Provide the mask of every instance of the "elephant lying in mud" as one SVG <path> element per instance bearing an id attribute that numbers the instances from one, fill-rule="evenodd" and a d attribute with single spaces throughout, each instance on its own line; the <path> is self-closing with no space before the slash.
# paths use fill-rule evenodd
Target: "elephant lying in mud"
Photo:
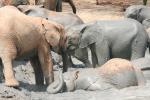
<path id="1" fill-rule="evenodd" d="M 96 90 L 104 90 L 109 89 L 114 87 L 115 88 L 119 89 L 131 86 L 141 85 L 145 85 L 145 81 L 146 82 L 142 73 L 141 70 L 134 66 L 128 60 L 117 58 L 115 58 L 110 60 L 100 67 L 96 68 L 83 69 L 77 70 L 71 72 L 67 72 L 62 75 L 62 72 L 59 76 L 59 83 L 53 82 L 55 83 L 50 84 L 48 88 L 47 89 L 48 93 L 57 93 L 66 91 L 68 92 L 73 91 L 79 89 L 95 91 Z"/>
<path id="2" fill-rule="evenodd" d="M 50 46 L 54 48 L 58 48 L 57 50 L 62 52 L 62 56 L 66 54 L 64 53 L 65 45 L 65 41 L 66 39 L 63 26 L 54 22 L 48 22 L 47 20 L 37 17 L 26 16 L 26 15 L 22 13 L 16 8 L 12 6 L 6 6 L 1 8 L 0 9 L 0 23 L 1 21 L 0 28 L 1 32 L 0 33 L 0 56 L 2 63 L 0 64 L 4 66 L 4 69 L 5 85 L 10 86 L 18 86 L 19 84 L 17 80 L 15 78 L 12 67 L 12 61 L 15 60 L 30 60 L 35 72 L 36 83 L 39 84 L 44 84 L 44 78 L 47 85 L 51 83 L 53 80 L 53 65 L 51 59 L 51 55 L 49 55 Z"/>
<path id="3" fill-rule="evenodd" d="M 74 27 L 74 26 L 83 24 L 83 21 L 76 15 L 71 13 L 67 13 L 57 12 L 50 11 L 44 8 L 40 8 L 40 6 L 23 5 L 22 5 L 19 5 L 17 8 L 21 11 L 27 15 L 31 16 L 35 16 L 45 18 L 49 20 L 50 21 L 54 21 L 58 23 L 63 25 L 65 27 L 66 31 L 68 31 L 70 27 Z M 75 57 L 79 60 L 83 62 L 85 65 L 85 66 L 89 67 L 93 67 L 92 66 L 89 60 L 88 59 L 88 53 L 87 48 L 83 48 L 85 49 L 78 49 L 70 53 L 70 55 L 74 56 Z M 74 66 L 72 60 L 71 61 L 71 56 L 69 56 L 69 65 L 67 66 Z"/>
<path id="4" fill-rule="evenodd" d="M 78 25 L 78 26 L 70 28 L 67 34 L 67 48 L 68 51 L 77 49 L 78 48 L 82 48 L 89 47 L 91 51 L 93 67 L 101 65 L 105 63 L 108 60 L 112 58 L 118 58 L 131 59 L 131 60 L 139 58 L 144 57 L 146 48 L 148 43 L 148 36 L 144 28 L 140 23 L 135 20 L 131 19 L 123 19 L 119 20 L 114 20 L 110 21 L 105 20 L 99 21 L 94 22 L 88 25 L 89 24 Z M 79 31 L 74 30 L 74 28 L 77 28 L 78 30 Z M 73 33 L 75 35 L 68 35 Z"/>
<path id="5" fill-rule="evenodd" d="M 142 5 L 133 5 L 129 7 L 128 7 L 125 12 L 125 14 L 124 12 L 125 17 L 132 18 L 140 22 L 141 23 L 146 19 L 150 19 L 150 7 Z"/>

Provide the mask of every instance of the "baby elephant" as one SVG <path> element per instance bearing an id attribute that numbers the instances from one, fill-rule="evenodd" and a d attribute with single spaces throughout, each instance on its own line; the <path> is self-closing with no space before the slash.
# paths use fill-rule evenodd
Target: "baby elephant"
<path id="1" fill-rule="evenodd" d="M 49 55 L 50 47 L 54 48 L 58 48 L 57 49 L 59 53 L 59 50 L 63 52 L 64 50 L 65 38 L 64 29 L 61 25 L 54 22 L 49 22 L 46 20 L 38 17 L 34 17 L 28 16 L 22 13 L 16 8 L 12 6 L 6 6 L 1 8 L 0 9 L 0 23 L 1 21 L 0 28 L 0 57 L 2 61 L 1 66 L 3 63 L 4 69 L 5 85 L 10 86 L 18 86 L 19 84 L 17 80 L 15 78 L 12 67 L 12 61 L 15 60 L 30 60 L 35 72 L 36 83 L 39 84 L 43 84 L 44 82 L 42 75 L 44 75 L 45 81 L 47 85 L 51 83 L 53 80 L 53 65 L 51 60 L 51 56 Z M 42 68 L 42 73 L 41 71 Z"/>
<path id="2" fill-rule="evenodd" d="M 95 68 L 84 69 L 80 70 L 76 70 L 72 72 L 67 72 L 62 75 L 61 73 L 59 76 L 59 84 L 55 82 L 56 83 L 51 84 L 47 89 L 48 93 L 56 93 L 66 91 L 73 91 L 79 89 L 95 91 L 96 90 L 102 90 L 109 89 L 114 87 L 118 89 L 119 89 L 131 86 L 141 85 L 145 85 L 145 80 L 141 70 L 136 67 L 135 67 L 127 60 L 119 58 L 115 58 L 110 60 L 100 67 L 93 69 Z"/>

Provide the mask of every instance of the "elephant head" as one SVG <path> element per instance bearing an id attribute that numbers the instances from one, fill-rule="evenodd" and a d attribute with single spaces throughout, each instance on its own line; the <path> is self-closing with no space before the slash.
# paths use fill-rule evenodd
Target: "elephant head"
<path id="1" fill-rule="evenodd" d="M 46 40 L 50 45 L 51 46 L 55 48 L 55 47 L 64 48 L 65 48 L 66 37 L 65 34 L 64 27 L 61 25 L 51 21 L 48 21 L 44 19 L 42 21 L 42 25 L 44 29 L 45 33 L 44 35 Z"/>
<path id="2" fill-rule="evenodd" d="M 82 33 L 80 34 L 82 34 L 80 38 L 79 44 L 79 48 L 83 48 L 87 47 L 92 44 L 100 42 L 99 43 L 103 40 L 104 37 L 101 32 L 101 27 L 97 24 L 99 23 L 95 23 L 95 25 L 91 25 L 84 27 L 82 31 L 81 30 Z"/>
<path id="3" fill-rule="evenodd" d="M 79 47 L 79 45 L 81 38 L 82 34 L 86 28 L 90 25 L 94 24 L 96 22 L 93 22 L 89 23 L 80 25 L 74 26 L 70 28 L 66 31 L 67 39 L 67 43 L 66 41 L 67 45 L 66 43 L 67 47 L 68 52 L 69 51 L 73 51 Z"/>
<path id="4" fill-rule="evenodd" d="M 145 7 L 146 9 L 146 6 L 140 5 L 134 5 L 129 7 L 128 7 L 125 12 L 125 14 L 124 12 L 125 17 L 134 19 L 140 21 L 138 22 L 142 22 L 143 18 L 142 20 L 141 12 Z"/>
<path id="5" fill-rule="evenodd" d="M 49 45 L 53 48 L 50 49 L 54 49 L 52 50 L 62 55 L 63 61 L 63 72 L 66 72 L 68 67 L 68 61 L 67 63 L 68 59 L 68 55 L 66 51 L 66 39 L 67 39 L 65 34 L 64 27 L 60 24 L 50 21 L 46 20 L 47 19 L 42 19 L 42 29 L 44 29 L 44 37 Z"/>
<path id="6" fill-rule="evenodd" d="M 62 71 L 59 71 L 59 79 L 58 80 L 60 81 L 56 81 L 48 86 L 47 91 L 47 92 L 52 94 L 62 92 L 66 92 L 64 91 L 69 92 L 76 90 L 75 89 L 75 82 L 77 78 L 78 80 L 78 75 L 79 71 L 69 72 L 65 72 L 67 73 L 62 74 Z"/>

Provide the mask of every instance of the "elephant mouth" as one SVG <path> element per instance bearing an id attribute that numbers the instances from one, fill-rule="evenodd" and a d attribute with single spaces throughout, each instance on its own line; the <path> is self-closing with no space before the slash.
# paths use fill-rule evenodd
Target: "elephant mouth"
<path id="1" fill-rule="evenodd" d="M 74 45 L 68 45 L 67 50 L 68 51 L 74 51 L 76 48 L 76 46 Z"/>

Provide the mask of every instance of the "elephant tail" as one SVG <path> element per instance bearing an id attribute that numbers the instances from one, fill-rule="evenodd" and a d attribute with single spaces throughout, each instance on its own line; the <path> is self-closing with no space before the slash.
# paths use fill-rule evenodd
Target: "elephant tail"
<path id="1" fill-rule="evenodd" d="M 59 70 L 59 81 L 54 82 L 48 86 L 47 91 L 47 92 L 51 94 L 55 94 L 61 92 L 62 92 L 63 88 L 65 85 L 64 79 L 63 78 L 63 74 L 61 70 Z"/>
<path id="2" fill-rule="evenodd" d="M 71 0 L 69 0 L 69 3 L 72 8 L 74 14 L 76 14 L 76 8 L 73 1 Z"/>
<path id="3" fill-rule="evenodd" d="M 143 71 L 148 70 L 150 70 L 150 67 L 145 67 L 140 69 Z"/>

